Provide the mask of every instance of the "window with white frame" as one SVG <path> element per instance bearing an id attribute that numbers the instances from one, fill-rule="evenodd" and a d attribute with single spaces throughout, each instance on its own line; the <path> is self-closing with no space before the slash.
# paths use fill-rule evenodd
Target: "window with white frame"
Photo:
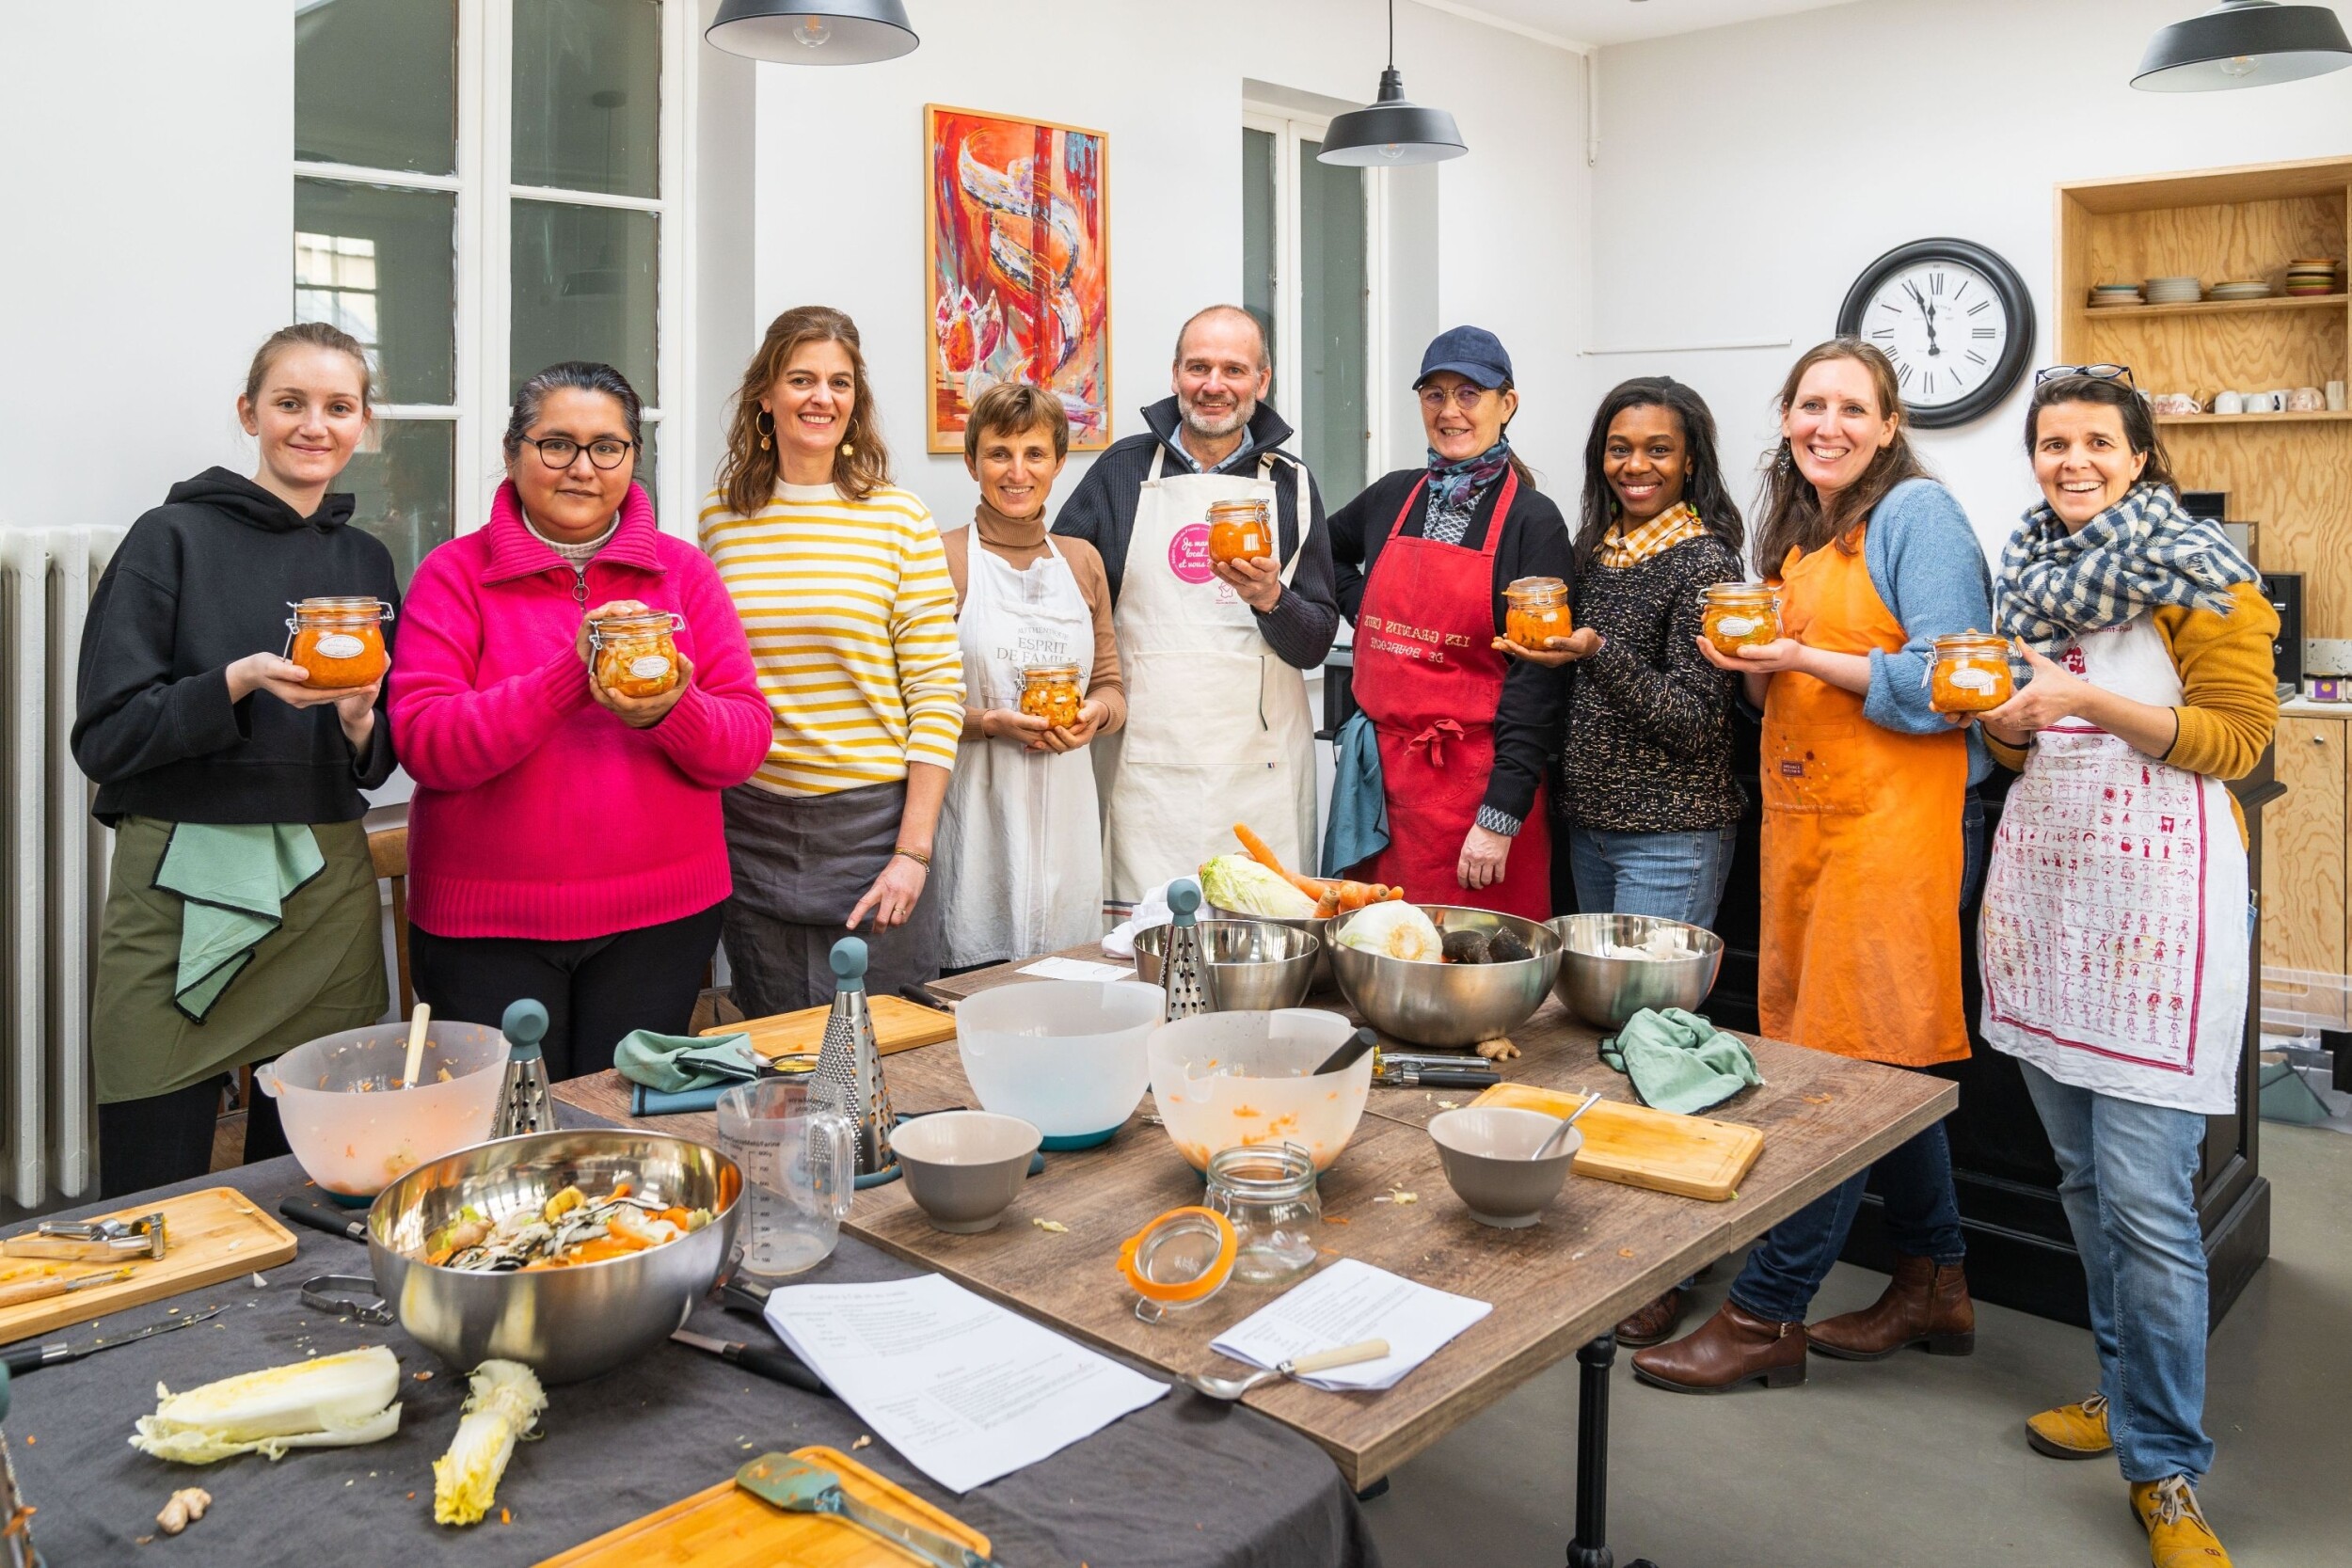
<path id="1" fill-rule="evenodd" d="M 390 546 L 404 584 L 425 550 L 485 519 L 512 393 L 534 372 L 562 359 L 603 360 L 619 368 L 644 399 L 647 431 L 637 474 L 666 516 L 688 516 L 682 471 L 663 482 L 657 438 L 679 374 L 680 216 L 681 100 L 691 55 L 692 7 L 669 0 L 295 0 L 294 317 L 334 322 L 370 348 L 379 416 L 368 446 L 340 482 L 359 497 L 355 520 Z"/>
<path id="2" fill-rule="evenodd" d="M 1368 390 L 1375 356 L 1370 305 L 1378 216 L 1378 185 L 1371 170 L 1317 162 L 1326 127 L 1320 121 L 1251 111 L 1242 132 L 1244 305 L 1264 328 L 1276 366 L 1271 396 L 1279 411 L 1298 430 L 1300 448 L 1328 506 L 1336 507 L 1360 491 L 1371 475 L 1378 405 Z"/>

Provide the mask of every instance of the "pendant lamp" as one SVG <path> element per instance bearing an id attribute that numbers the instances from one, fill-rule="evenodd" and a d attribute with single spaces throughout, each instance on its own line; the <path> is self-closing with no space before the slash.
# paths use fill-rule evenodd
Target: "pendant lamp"
<path id="1" fill-rule="evenodd" d="M 2173 92 L 2217 90 L 2274 84 L 2318 75 L 2352 65 L 2352 42 L 2332 8 L 2315 4 L 2280 4 L 2275 0 L 2228 0 L 2211 10 L 2164 27 L 2153 38 L 2131 86 L 2141 90 Z"/>
<path id="2" fill-rule="evenodd" d="M 909 22 L 902 0 L 724 0 L 704 37 L 714 46 L 751 58 L 795 65 L 849 66 L 889 60 L 915 50 L 919 41 Z"/>
<path id="3" fill-rule="evenodd" d="M 1389 0 L 1389 62 L 1381 76 L 1376 103 L 1332 119 L 1317 158 L 1322 163 L 1358 166 L 1383 166 L 1440 162 L 1462 156 L 1468 151 L 1453 117 L 1443 110 L 1417 105 L 1404 98 L 1401 74 L 1394 67 L 1393 21 L 1394 0 Z"/>

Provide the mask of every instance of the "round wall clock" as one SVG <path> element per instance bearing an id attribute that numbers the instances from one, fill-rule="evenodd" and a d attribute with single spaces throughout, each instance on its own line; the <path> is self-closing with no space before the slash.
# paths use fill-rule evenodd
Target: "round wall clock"
<path id="1" fill-rule="evenodd" d="M 2036 319 L 2023 277 L 2002 258 L 1979 244 L 1953 238 L 1929 238 L 1899 246 L 1876 259 L 1856 279 L 1840 308 L 1838 332 L 1874 344 L 1886 354 L 1895 369 L 1911 422 L 1924 428 L 1947 428 L 1977 419 L 1995 406 L 2020 382 L 2033 350 Z"/>

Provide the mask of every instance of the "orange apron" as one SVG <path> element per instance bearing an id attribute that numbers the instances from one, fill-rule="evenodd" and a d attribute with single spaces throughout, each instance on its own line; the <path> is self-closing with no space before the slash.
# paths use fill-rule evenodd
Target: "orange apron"
<path id="1" fill-rule="evenodd" d="M 1864 718 L 1864 698 L 1804 673 L 1782 672 L 1769 682 L 1762 731 L 1762 897 L 1758 1006 L 1763 1034 L 1838 1054 L 1911 1068 L 1966 1057 L 1969 1051 L 1961 989 L 1962 823 L 1968 757 L 1963 732 L 1924 736 L 1897 733 Z M 1907 636 L 1870 581 L 1859 528 L 1850 555 L 1833 545 L 1783 562 L 1783 616 L 1787 634 L 1828 652 L 1900 651 Z"/>

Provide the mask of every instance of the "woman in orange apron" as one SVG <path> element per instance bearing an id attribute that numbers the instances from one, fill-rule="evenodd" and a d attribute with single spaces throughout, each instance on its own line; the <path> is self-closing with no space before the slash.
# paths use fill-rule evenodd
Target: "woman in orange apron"
<path id="1" fill-rule="evenodd" d="M 1965 1057 L 1959 918 L 1966 857 L 1962 826 L 1971 777 L 1989 765 L 1979 745 L 1951 730 L 1931 707 L 1925 680 L 1933 637 L 1991 625 L 1989 580 L 1982 550 L 1956 500 L 1927 475 L 1904 439 L 1898 383 L 1883 353 L 1859 341 L 1838 339 L 1800 358 L 1781 390 L 1783 441 L 1768 488 L 1757 549 L 1782 589 L 1783 638 L 1729 660 L 1700 641 L 1709 662 L 1744 673 L 1750 699 L 1763 707 L 1759 1012 L 1764 1034 L 1848 1056 L 1915 1068 Z M 1691 1337 L 1635 1354 L 1637 1376 L 1676 1391 L 1714 1392 L 1757 1379 L 1773 1387 L 1804 1381 L 1807 1347 L 1842 1359 L 1877 1360 L 1914 1343 L 1946 1354 L 1973 1350 L 1973 1324 L 1947 1145 L 1939 1123 L 1880 1160 L 1875 1168 L 1899 1266 L 1875 1306 L 1807 1327 L 1804 1313 L 1841 1250 L 1872 1173 L 1861 1172 L 1772 1230 L 1752 1252 L 1724 1307 Z"/>
<path id="2" fill-rule="evenodd" d="M 1544 760 L 1555 745 L 1563 683 L 1557 671 L 1508 660 L 1496 645 L 1505 621 L 1504 587 L 1524 577 L 1569 578 L 1573 551 L 1563 515 L 1512 452 L 1505 430 L 1518 406 L 1508 355 L 1493 334 L 1467 325 L 1440 334 L 1426 350 L 1417 385 L 1429 447 L 1427 468 L 1394 472 L 1377 481 L 1329 519 L 1341 609 L 1355 626 L 1353 696 L 1376 733 L 1390 841 L 1358 875 L 1401 887 L 1417 903 L 1474 905 L 1540 921 L 1549 916 L 1550 843 L 1540 786 Z"/>

